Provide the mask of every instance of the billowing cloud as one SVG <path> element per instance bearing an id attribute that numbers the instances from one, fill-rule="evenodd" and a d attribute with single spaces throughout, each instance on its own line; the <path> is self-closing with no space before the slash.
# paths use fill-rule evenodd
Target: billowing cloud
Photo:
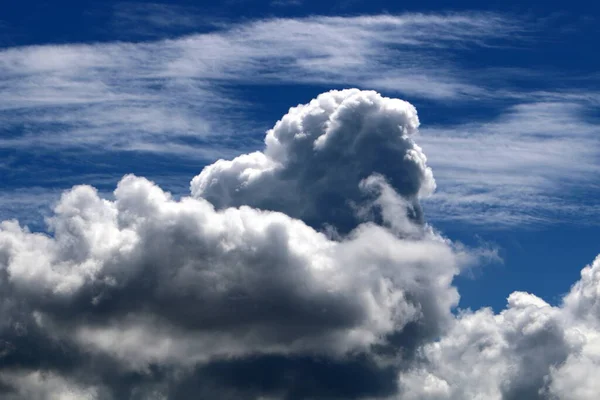
<path id="1" fill-rule="evenodd" d="M 3 382 L 26 398 L 24 386 L 57 394 L 58 387 L 86 390 L 88 397 L 131 398 L 152 389 L 170 398 L 183 396 L 181 387 L 194 387 L 197 393 L 227 390 L 237 397 L 246 390 L 262 395 L 290 396 L 305 391 L 313 396 L 353 397 L 395 392 L 397 367 L 412 356 L 418 345 L 439 335 L 451 321 L 459 296 L 451 284 L 453 277 L 477 256 L 452 245 L 423 223 L 417 198 L 434 190 L 434 181 L 424 155 L 411 139 L 419 124 L 414 107 L 401 100 L 385 98 L 374 92 L 346 91 L 325 93 L 309 104 L 292 109 L 267 134 L 265 151 L 210 165 L 192 181 L 192 196 L 176 200 L 152 182 L 132 175 L 125 176 L 116 187 L 113 200 L 102 199 L 91 186 L 78 186 L 63 194 L 47 224 L 51 235 L 33 233 L 15 221 L 3 221 L 0 232 L 0 264 L 3 311 L 8 317 L 1 326 Z M 238 377 L 255 369 L 279 371 L 259 376 L 263 384 Z M 357 381 L 346 387 L 333 382 L 338 375 Z M 372 375 L 373 383 L 357 380 L 362 374 Z"/>
<path id="2" fill-rule="evenodd" d="M 419 124 L 415 108 L 404 101 L 354 89 L 324 93 L 308 104 L 293 108 L 267 132 L 264 150 L 207 166 L 191 183 L 192 195 L 176 199 L 148 179 L 127 174 L 119 183 L 111 200 L 105 199 L 92 186 L 77 186 L 63 194 L 48 222 L 49 234 L 32 232 L 15 220 L 0 223 L 0 394 L 9 399 L 268 399 L 565 399 L 586 400 L 594 397 L 600 355 L 598 298 L 600 291 L 599 260 L 583 270 L 581 278 L 557 307 L 531 294 L 519 292 L 509 295 L 507 308 L 496 314 L 490 309 L 452 313 L 460 298 L 451 281 L 463 268 L 490 254 L 464 248 L 443 237 L 424 221 L 419 200 L 433 192 L 436 185 L 422 150 L 412 141 Z"/>
<path id="3" fill-rule="evenodd" d="M 306 221 L 311 225 L 330 224 L 337 228 L 347 230 L 356 226 L 354 207 L 366 193 L 359 183 L 373 174 L 382 174 L 394 189 L 410 204 L 410 211 L 416 221 L 423 221 L 418 197 L 432 193 L 436 185 L 431 171 L 426 164 L 426 157 L 412 139 L 419 125 L 416 109 L 405 101 L 383 97 L 374 92 L 351 89 L 322 94 L 308 104 L 293 108 L 266 134 L 264 151 L 240 156 L 230 161 L 221 160 L 206 168 L 192 180 L 191 191 L 194 196 L 206 198 L 218 207 L 239 206 L 243 204 L 280 211 Z"/>
<path id="4" fill-rule="evenodd" d="M 571 350 L 565 334 L 565 328 L 560 319 L 560 312 L 535 296 L 520 292 L 515 292 L 509 296 L 507 309 L 496 315 L 488 309 L 465 313 L 459 316 L 452 327 L 440 341 L 426 345 L 422 349 L 425 365 L 402 375 L 400 380 L 405 388 L 405 398 L 412 399 L 531 399 L 542 398 L 538 392 L 544 388 L 551 366 L 563 362 Z"/>
<path id="5" fill-rule="evenodd" d="M 564 298 L 560 306 L 554 307 L 532 294 L 516 292 L 509 296 L 507 308 L 498 314 L 486 309 L 460 314 L 445 335 L 438 341 L 427 344 L 420 349 L 421 362 L 408 371 L 400 374 L 399 383 L 403 390 L 402 399 L 507 399 L 586 400 L 596 398 L 599 389 L 597 378 L 600 368 L 600 335 L 597 305 L 600 294 L 600 257 L 582 270 L 581 278 Z"/>

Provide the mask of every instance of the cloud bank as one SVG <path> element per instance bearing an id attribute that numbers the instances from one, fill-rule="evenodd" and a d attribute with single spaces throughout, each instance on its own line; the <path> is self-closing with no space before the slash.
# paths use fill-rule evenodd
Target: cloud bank
<path id="1" fill-rule="evenodd" d="M 415 107 L 404 101 L 384 97 L 375 92 L 352 89 L 324 93 L 308 104 L 292 108 L 266 135 L 264 150 L 208 165 L 191 183 L 191 195 L 177 200 L 148 179 L 128 174 L 118 183 L 113 200 L 103 199 L 92 186 L 77 186 L 63 194 L 48 222 L 50 234 L 35 233 L 13 220 L 0 223 L 0 391 L 6 399 L 281 399 L 591 399 L 597 391 L 595 376 L 598 370 L 600 258 L 583 270 L 582 276 L 558 307 L 551 306 L 532 294 L 511 293 L 507 308 L 497 315 L 488 309 L 453 313 L 460 297 L 451 282 L 461 270 L 493 255 L 483 250 L 467 249 L 444 238 L 424 221 L 419 199 L 431 194 L 436 185 L 424 154 L 412 139 L 420 126 Z"/>

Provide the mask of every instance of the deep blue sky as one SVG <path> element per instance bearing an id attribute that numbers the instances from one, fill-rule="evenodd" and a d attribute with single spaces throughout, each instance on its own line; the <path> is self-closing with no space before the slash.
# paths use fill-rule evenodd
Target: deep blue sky
<path id="1" fill-rule="evenodd" d="M 430 223 L 450 238 L 474 246 L 496 246 L 504 262 L 484 266 L 457 279 L 462 298 L 460 307 L 503 306 L 509 293 L 517 289 L 532 292 L 554 304 L 578 277 L 580 269 L 600 251 L 598 209 L 600 158 L 595 150 L 600 129 L 597 107 L 600 102 L 600 57 L 598 51 L 600 5 L 594 3 L 505 1 L 497 3 L 474 1 L 446 2 L 343 1 L 247 1 L 154 3 L 149 2 L 81 1 L 7 1 L 0 15 L 0 82 L 7 95 L 1 106 L 0 135 L 4 141 L 0 149 L 0 218 L 17 218 L 36 229 L 44 229 L 41 221 L 60 191 L 75 184 L 90 183 L 109 196 L 120 176 L 131 172 L 148 177 L 177 194 L 186 194 L 188 181 L 212 160 L 259 148 L 265 130 L 272 126 L 291 106 L 308 101 L 324 90 L 354 86 L 381 91 L 384 95 L 405 98 L 417 107 L 422 125 L 423 146 L 433 168 L 441 193 L 455 193 L 458 198 L 434 200 L 425 204 Z M 154 86 L 141 89 L 130 78 L 163 50 L 143 50 L 165 39 L 181 40 L 185 36 L 233 30 L 229 40 L 237 39 L 236 26 L 279 18 L 298 19 L 313 16 L 403 15 L 409 12 L 503 21 L 498 33 L 489 33 L 478 42 L 465 31 L 438 49 L 435 34 L 426 50 L 420 45 L 391 44 L 380 62 L 357 78 L 336 64 L 336 78 L 319 80 L 311 69 L 308 77 L 281 69 L 286 67 L 267 59 L 258 61 L 270 66 L 238 79 L 226 75 L 210 76 L 208 89 L 197 77 L 182 89 L 161 77 Z M 69 64 L 39 72 L 34 65 L 65 56 L 47 45 L 66 45 L 79 55 L 77 44 L 86 44 L 95 49 L 102 44 L 128 46 L 124 52 L 149 58 L 128 64 L 132 69 L 124 72 L 93 60 L 82 68 L 94 69 L 64 84 L 65 75 L 71 79 Z M 75 93 L 73 82 L 109 87 L 111 96 L 125 86 L 124 94 L 146 94 L 140 109 L 129 99 L 103 114 L 94 101 L 54 102 L 55 96 L 85 96 L 89 87 Z M 157 127 L 151 117 L 156 103 L 163 110 L 182 112 L 192 125 Z M 409 83 L 371 83 L 396 74 L 402 76 L 448 76 L 439 82 L 427 77 L 427 90 L 405 86 Z M 216 136 L 195 135 L 194 116 L 202 110 Z M 449 82 L 453 85 L 472 85 L 474 89 L 452 89 L 449 95 L 429 95 L 437 86 Z M 106 124 L 95 119 L 127 109 L 133 106 L 131 114 Z M 144 145 L 156 144 L 152 151 L 125 146 L 118 139 L 120 135 L 124 141 L 141 139 Z M 194 95 L 195 85 L 228 100 L 221 103 L 203 95 Z M 110 141 L 83 146 L 77 141 L 95 139 L 108 133 L 114 136 Z M 27 58 L 28 46 L 41 46 L 50 51 Z M 220 68 L 234 68 L 239 60 L 234 53 Z M 486 199 L 473 202 L 463 200 L 474 193 L 486 193 Z M 295 35 L 284 28 L 279 35 L 293 43 Z M 136 126 L 136 110 L 151 110 Z M 206 150 L 206 155 L 187 154 L 184 147 Z M 65 138 L 47 143 L 43 141 L 66 131 Z M 467 135 L 464 145 L 453 142 L 452 137 Z M 178 144 L 177 150 L 167 151 L 165 144 Z M 22 67 L 12 62 L 25 54 Z M 79 62 L 84 57 L 77 55 L 66 64 Z M 132 126 L 118 127 L 130 117 Z M 454 156 L 444 157 L 451 145 Z M 471 156 L 468 166 L 460 163 Z M 491 162 L 489 154 L 499 154 Z"/>

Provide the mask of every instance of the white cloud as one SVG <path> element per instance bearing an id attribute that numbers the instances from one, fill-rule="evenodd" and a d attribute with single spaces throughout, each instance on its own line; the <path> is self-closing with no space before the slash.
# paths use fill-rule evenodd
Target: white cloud
<path id="1" fill-rule="evenodd" d="M 73 149 L 82 152 L 131 151 L 175 155 L 203 162 L 246 152 L 259 146 L 254 139 L 264 128 L 263 121 L 252 121 L 246 114 L 248 105 L 231 87 L 237 84 L 279 84 L 352 85 L 444 102 L 503 98 L 514 104 L 499 118 L 477 124 L 425 128 L 420 139 L 438 169 L 442 190 L 430 201 L 433 218 L 463 220 L 463 215 L 472 214 L 466 222 L 500 226 L 571 218 L 574 207 L 561 189 L 561 181 L 586 184 L 598 168 L 595 133 L 599 129 L 580 115 L 580 108 L 598 104 L 598 94 L 579 90 L 543 91 L 522 91 L 505 87 L 514 75 L 539 80 L 545 74 L 510 67 L 480 70 L 464 69 L 457 61 L 454 52 L 525 41 L 529 24 L 513 16 L 484 13 L 415 14 L 338 17 L 277 18 L 214 26 L 210 32 L 162 40 L 135 43 L 119 42 L 19 47 L 0 50 L 0 119 L 5 133 L 0 141 L 0 148 L 40 152 Z M 202 22 L 194 10 L 153 4 L 142 13 L 138 6 L 127 3 L 115 8 L 114 23 L 122 28 L 130 27 L 131 18 L 141 18 L 147 26 L 192 28 Z M 598 208 L 587 204 L 584 215 L 592 215 Z M 590 168 L 585 168 L 573 159 L 584 159 Z"/>
<path id="2" fill-rule="evenodd" d="M 581 278 L 572 288 L 570 292 L 564 299 L 565 307 L 574 315 L 581 319 L 585 319 L 592 327 L 600 328 L 600 272 L 600 255 L 592 264 L 584 268 L 581 272 Z"/>
<path id="3" fill-rule="evenodd" d="M 282 211 L 319 228 L 323 224 L 330 224 L 346 232 L 356 225 L 356 211 L 352 208 L 366 196 L 359 183 L 375 173 L 383 175 L 403 197 L 415 220 L 422 221 L 422 216 L 418 198 L 432 193 L 436 186 L 431 170 L 426 163 L 426 157 L 412 139 L 419 125 L 415 108 L 405 101 L 383 97 L 373 91 L 350 90 L 325 92 L 308 104 L 293 108 L 267 132 L 264 151 L 241 156 L 231 161 L 220 160 L 204 169 L 191 183 L 192 196 L 207 198 L 218 207 L 238 206 L 243 204 Z"/>
<path id="4" fill-rule="evenodd" d="M 458 271 L 459 259 L 454 259 L 447 244 L 435 238 L 415 242 L 399 240 L 384 229 L 369 225 L 362 226 L 348 240 L 338 243 L 283 214 L 263 212 L 248 208 L 232 209 L 216 212 L 206 201 L 186 198 L 176 202 L 154 185 L 143 179 L 130 176 L 123 179 L 115 193 L 115 202 L 100 199 L 91 187 L 82 186 L 64 194 L 50 222 L 54 238 L 25 232 L 13 223 L 3 223 L 1 246 L 8 280 L 13 287 L 32 296 L 51 296 L 73 298 L 100 306 L 144 277 L 158 280 L 144 295 L 147 307 L 163 309 L 167 321 L 175 316 L 174 308 L 187 308 L 185 304 L 191 300 L 197 309 L 185 311 L 188 321 L 174 321 L 176 325 L 200 324 L 213 337 L 236 319 L 235 325 L 242 326 L 241 336 L 232 336 L 219 346 L 204 349 L 201 357 L 209 357 L 212 350 L 227 353 L 227 341 L 234 338 L 235 348 L 244 343 L 243 335 L 260 350 L 260 343 L 270 330 L 277 328 L 281 346 L 305 348 L 346 352 L 350 349 L 369 345 L 391 330 L 398 329 L 416 317 L 417 308 L 405 299 L 406 295 L 421 297 L 418 282 L 437 276 L 430 284 L 441 290 Z M 441 313 L 456 301 L 452 288 L 439 308 Z M 128 309 L 127 301 L 124 297 L 119 306 Z M 406 292 L 394 290 L 395 284 L 405 288 Z M 289 337 L 283 334 L 285 325 L 290 328 Z M 113 349 L 129 342 L 116 341 Z M 274 302 L 279 303 L 280 311 L 272 309 Z M 292 318 L 295 314 L 299 317 L 297 327 Z M 85 293 L 93 287 L 95 295 Z M 254 318 L 262 322 L 255 326 Z"/>
<path id="5" fill-rule="evenodd" d="M 250 83 L 313 83 L 364 84 L 391 71 L 421 81 L 420 86 L 406 85 L 406 92 L 434 98 L 459 95 L 453 88 L 465 86 L 447 62 L 448 70 L 427 70 L 432 60 L 443 58 L 446 50 L 454 46 L 481 45 L 488 39 L 502 37 L 519 30 L 517 25 L 493 14 L 445 15 L 406 14 L 399 16 L 378 16 L 345 18 L 329 17 L 313 17 L 302 19 L 274 19 L 227 26 L 209 33 L 192 35 L 172 40 L 137 43 L 116 43 L 21 47 L 0 51 L 1 120 L 11 131 L 18 130 L 22 134 L 0 141 L 2 147 L 28 147 L 32 142 L 53 148 L 76 147 L 90 149 L 140 149 L 167 144 L 172 145 L 187 137 L 204 140 L 212 134 L 247 134 L 257 132 L 245 120 L 245 132 L 239 132 L 232 110 L 241 106 L 235 97 L 226 98 L 221 84 Z M 206 147 L 205 143 L 185 143 L 195 149 Z M 219 117 L 227 112 L 229 126 Z M 439 82 L 445 89 L 435 89 Z"/>
<path id="6" fill-rule="evenodd" d="M 433 179 L 419 148 L 409 139 L 419 125 L 414 108 L 408 103 L 369 92 L 350 90 L 326 93 L 308 105 L 293 108 L 267 135 L 265 152 L 259 154 L 284 167 L 272 176 L 268 168 L 237 174 L 256 186 L 231 207 L 227 202 L 236 192 L 227 177 L 230 170 L 217 168 L 223 161 L 206 168 L 203 176 L 225 189 L 207 195 L 220 209 L 204 198 L 205 190 L 177 200 L 147 179 L 127 175 L 119 182 L 113 200 L 102 199 L 92 186 L 77 186 L 63 194 L 48 222 L 51 235 L 31 232 L 13 220 L 0 223 L 0 305 L 6 318 L 0 325 L 3 367 L 8 373 L 25 377 L 5 384 L 15 388 L 18 398 L 27 398 L 27 387 L 38 387 L 44 399 L 69 382 L 106 393 L 107 398 L 132 398 L 118 391 L 128 374 L 138 374 L 140 381 L 129 384 L 146 394 L 156 383 L 165 397 L 199 373 L 198 381 L 224 389 L 210 377 L 210 369 L 223 363 L 232 370 L 276 356 L 291 373 L 306 374 L 324 358 L 331 374 L 348 373 L 354 378 L 369 370 L 378 381 L 362 390 L 371 395 L 395 386 L 391 367 L 408 359 L 420 344 L 438 336 L 453 319 L 451 311 L 458 303 L 458 293 L 452 285 L 453 276 L 485 254 L 468 251 L 448 241 L 409 214 L 418 204 L 418 193 L 433 190 Z M 274 199 L 281 193 L 270 191 L 277 176 L 299 192 L 314 193 L 313 181 L 324 180 L 328 188 L 354 201 L 357 210 L 379 210 L 381 219 L 363 212 L 361 220 L 331 219 L 326 201 L 319 204 L 316 222 L 327 221 L 339 232 L 321 232 L 279 210 L 293 210 L 283 197 L 272 211 L 243 205 L 255 203 L 254 190 Z M 396 165 L 376 170 L 364 148 L 390 153 L 389 160 L 400 160 Z M 331 153 L 348 151 L 349 171 L 330 167 Z M 292 391 L 293 387 L 270 376 L 277 389 L 259 389 L 258 394 L 275 395 Z M 319 168 L 318 176 L 307 166 L 298 176 L 285 168 L 309 163 Z M 240 383 L 228 386 L 239 396 L 245 390 Z M 38 380 L 47 369 L 54 380 Z M 362 199 L 356 193 L 362 189 L 369 193 Z M 319 165 L 314 153 L 326 156 Z M 154 377 L 156 367 L 167 375 Z M 391 171 L 404 180 L 387 176 Z"/>
<path id="7" fill-rule="evenodd" d="M 550 366 L 560 364 L 572 350 L 565 336 L 565 328 L 560 319 L 560 311 L 550 306 L 540 299 L 527 293 L 515 292 L 508 298 L 508 308 L 495 316 L 490 309 L 483 309 L 473 313 L 467 312 L 459 316 L 450 330 L 440 341 L 426 345 L 423 349 L 423 356 L 426 361 L 425 366 L 400 376 L 400 383 L 406 387 L 408 398 L 431 399 L 506 399 L 537 398 L 538 392 L 544 388 L 544 379 L 550 372 Z M 444 388 L 443 392 L 429 390 L 426 381 L 437 382 L 437 386 Z M 412 393 L 408 394 L 409 387 Z"/>
<path id="8" fill-rule="evenodd" d="M 551 306 L 532 294 L 516 292 L 509 296 L 507 308 L 498 314 L 486 309 L 460 314 L 449 331 L 439 341 L 423 346 L 421 363 L 406 373 L 401 373 L 399 380 L 405 394 L 399 398 L 438 399 L 519 399 L 523 398 L 585 400 L 596 398 L 598 386 L 596 377 L 600 369 L 600 354 L 599 313 L 595 308 L 600 292 L 600 263 L 600 257 L 582 270 L 581 278 L 564 298 L 564 303 L 557 307 Z"/>
<path id="9" fill-rule="evenodd" d="M 600 171 L 598 161 L 600 154 L 600 126 L 592 122 L 588 122 L 581 116 L 587 108 L 578 103 L 553 101 L 522 104 L 512 107 L 504 114 L 490 122 L 471 123 L 450 127 L 439 127 L 423 128 L 417 140 L 423 147 L 435 171 L 440 189 L 428 202 L 428 212 L 435 220 L 459 220 L 467 223 L 501 227 L 508 225 L 576 218 L 580 223 L 599 210 L 595 204 L 571 204 L 570 192 L 584 188 L 593 189 L 595 178 Z"/>
<path id="10" fill-rule="evenodd" d="M 13 220 L 0 223 L 0 311 L 0 388 L 16 398 L 86 398 L 112 399 L 209 397 L 214 398 L 303 398 L 498 399 L 591 399 L 595 390 L 600 357 L 599 323 L 600 261 L 590 264 L 559 306 L 551 306 L 533 294 L 518 292 L 509 295 L 507 308 L 497 314 L 488 309 L 451 314 L 459 299 L 451 280 L 465 267 L 487 254 L 466 250 L 443 238 L 414 214 L 421 197 L 436 188 L 423 152 L 413 141 L 419 122 L 413 105 L 372 92 L 350 90 L 325 93 L 311 103 L 293 108 L 267 133 L 265 150 L 208 166 L 192 183 L 193 196 L 176 199 L 149 180 L 129 175 L 120 180 L 112 200 L 102 199 L 92 186 L 78 186 L 63 194 L 49 222 L 51 235 L 31 232 Z M 521 128 L 516 138 L 526 153 L 518 168 L 489 158 L 499 152 L 508 158 L 498 125 L 486 126 L 489 135 L 480 138 L 490 150 L 480 156 L 484 185 L 497 169 L 517 176 L 529 169 L 543 181 L 587 172 L 584 160 L 595 151 L 586 145 L 595 128 L 577 131 L 569 143 L 582 152 L 579 159 L 563 147 L 553 124 L 528 127 L 522 115 L 567 125 L 571 114 L 547 106 L 518 108 L 502 124 Z M 458 147 L 449 147 L 449 157 L 467 170 L 474 165 Z M 558 168 L 535 145 L 535 139 L 544 141 L 549 157 L 561 159 Z M 342 194 L 338 205 L 327 201 L 331 193 Z M 296 208 L 300 194 L 306 193 L 305 209 Z M 342 218 L 333 211 L 351 201 Z M 535 183 L 525 175 L 522 185 Z"/>
<path id="11" fill-rule="evenodd" d="M 579 351 L 571 353 L 563 364 L 552 368 L 551 381 L 548 391 L 560 399 L 589 400 L 596 398 L 600 385 L 597 378 L 598 371 L 600 371 L 600 337 L 597 328 L 587 328 L 579 326 L 573 332 L 575 339 L 583 342 Z"/>
<path id="12" fill-rule="evenodd" d="M 439 172 L 442 189 L 430 203 L 434 218 L 461 220 L 469 213 L 476 216 L 466 221 L 505 226 L 528 222 L 563 220 L 573 215 L 573 206 L 560 188 L 563 180 L 584 184 L 598 168 L 595 135 L 598 126 L 579 116 L 579 108 L 599 103 L 597 94 L 583 91 L 521 91 L 501 86 L 516 75 L 539 78 L 543 73 L 505 68 L 477 70 L 465 69 L 457 61 L 454 52 L 520 42 L 531 28 L 519 18 L 489 13 L 456 13 L 452 14 L 415 14 L 338 17 L 277 18 L 214 26 L 210 32 L 162 40 L 136 43 L 119 42 L 18 47 L 0 51 L 0 118 L 5 134 L 0 141 L 0 148 L 42 152 L 70 149 L 86 152 L 127 151 L 175 155 L 204 162 L 246 152 L 259 146 L 254 139 L 264 128 L 262 121 L 252 121 L 245 115 L 248 106 L 231 87 L 240 84 L 267 85 L 278 84 L 353 85 L 443 102 L 502 98 L 517 104 L 505 111 L 502 117 L 478 124 L 425 128 L 421 139 Z M 146 26 L 192 28 L 202 22 L 194 10 L 153 4 L 142 13 L 138 6 L 127 3 L 115 8 L 114 23 L 122 28 L 130 27 L 131 18 L 144 19 Z M 585 170 L 572 158 L 584 158 L 590 167 Z M 592 215 L 598 208 L 588 204 L 584 215 Z"/>

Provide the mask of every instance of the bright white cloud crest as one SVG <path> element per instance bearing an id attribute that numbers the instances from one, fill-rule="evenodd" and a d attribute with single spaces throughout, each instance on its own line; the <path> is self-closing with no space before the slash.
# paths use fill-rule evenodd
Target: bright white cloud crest
<path id="1" fill-rule="evenodd" d="M 186 398 L 318 398 L 483 399 L 561 398 L 588 399 L 596 386 L 590 370 L 598 370 L 600 357 L 597 302 L 600 285 L 598 260 L 586 269 L 561 306 L 554 308 L 530 293 L 512 293 L 506 309 L 497 315 L 488 309 L 451 314 L 459 299 L 452 282 L 455 275 L 487 253 L 455 246 L 424 223 L 418 199 L 432 192 L 436 185 L 422 150 L 412 141 L 419 124 L 415 108 L 404 101 L 383 97 L 375 92 L 352 90 L 326 92 L 310 103 L 293 108 L 267 133 L 264 150 L 210 165 L 191 181 L 192 196 L 177 200 L 147 179 L 128 174 L 119 183 L 112 200 L 102 199 L 92 186 L 77 186 L 63 195 L 48 223 L 52 235 L 31 232 L 14 221 L 4 221 L 0 227 L 0 308 L 4 317 L 0 323 L 0 388 L 16 399 L 88 398 L 93 399 Z"/>

